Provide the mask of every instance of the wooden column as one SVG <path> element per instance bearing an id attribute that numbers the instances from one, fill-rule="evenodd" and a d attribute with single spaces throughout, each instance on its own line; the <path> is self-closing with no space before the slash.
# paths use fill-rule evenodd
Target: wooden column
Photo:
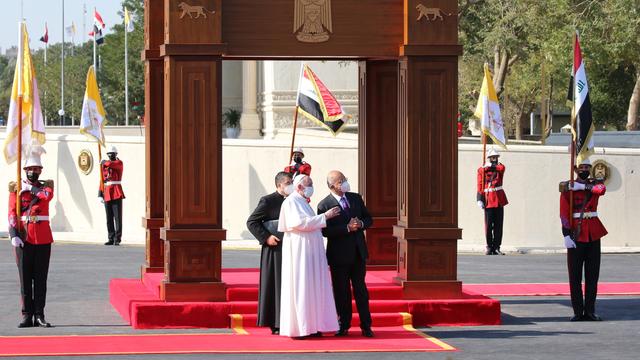
<path id="1" fill-rule="evenodd" d="M 221 276 L 221 243 L 226 237 L 226 231 L 222 227 L 222 170 L 221 81 L 222 55 L 225 49 L 221 41 L 221 0 L 201 0 L 191 5 L 200 5 L 216 12 L 200 18 L 180 17 L 181 11 L 177 5 L 182 1 L 164 0 L 165 10 L 165 40 L 159 51 L 164 60 L 164 227 L 160 229 L 160 236 L 165 242 L 165 278 L 161 286 L 161 298 L 166 301 L 225 301 L 225 288 Z"/>
<path id="2" fill-rule="evenodd" d="M 398 68 L 396 60 L 376 60 L 374 61 L 360 61 L 359 66 L 360 77 L 359 88 L 359 189 L 374 220 L 373 226 L 366 231 L 366 237 L 369 254 L 368 266 L 377 268 L 388 267 L 395 270 L 397 263 L 397 249 L 396 240 L 393 236 L 393 227 L 397 222 L 397 176 L 396 172 L 397 164 L 397 102 Z"/>
<path id="3" fill-rule="evenodd" d="M 405 27 L 404 44 L 400 50 L 398 89 L 398 222 L 392 233 L 398 240 L 398 268 L 396 281 L 403 285 L 405 298 L 448 298 L 461 296 L 461 282 L 457 280 L 457 242 L 461 237 L 461 230 L 458 226 L 457 191 L 457 142 L 455 121 L 457 112 L 457 68 L 461 47 L 457 45 L 457 16 L 447 16 L 441 21 L 416 20 L 415 10 L 419 0 L 405 0 Z M 457 14 L 456 2 L 434 0 L 429 7 L 438 7 L 445 13 Z"/>
<path id="4" fill-rule="evenodd" d="M 142 54 L 145 66 L 145 145 L 146 167 L 145 171 L 146 189 L 146 214 L 142 221 L 146 231 L 146 260 L 141 269 L 141 274 L 149 272 L 162 272 L 164 268 L 164 244 L 160 237 L 160 229 L 164 224 L 163 210 L 164 206 L 164 156 L 163 152 L 164 142 L 164 95 L 163 88 L 164 75 L 163 71 L 164 67 L 163 60 L 160 56 L 160 47 L 164 41 L 164 3 L 157 1 L 145 0 L 145 49 Z"/>

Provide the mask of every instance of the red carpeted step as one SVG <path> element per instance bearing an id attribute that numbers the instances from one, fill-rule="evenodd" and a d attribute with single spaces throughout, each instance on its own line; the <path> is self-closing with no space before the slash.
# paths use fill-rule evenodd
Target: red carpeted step
<path id="1" fill-rule="evenodd" d="M 406 313 L 371 313 L 372 321 L 372 326 L 377 327 L 381 327 L 400 326 L 404 325 L 406 321 L 410 321 L 410 315 Z M 229 315 L 229 327 L 236 327 L 240 324 L 234 322 L 239 320 L 236 315 L 240 315 L 241 319 L 241 327 L 246 328 L 251 328 L 256 327 L 257 319 L 257 315 L 253 313 L 245 314 L 235 314 L 233 313 Z M 352 328 L 358 328 L 360 324 L 359 315 L 354 312 L 352 319 Z M 409 316 L 409 320 L 406 320 L 407 315 Z"/>
<path id="2" fill-rule="evenodd" d="M 160 285 L 164 277 L 164 273 L 145 273 L 142 277 L 142 282 L 159 300 L 160 296 Z"/>
<path id="3" fill-rule="evenodd" d="M 369 305 L 370 311 L 373 313 L 390 313 L 407 312 L 409 311 L 408 302 L 405 300 L 370 300 Z M 352 309 L 355 314 L 357 309 L 355 301 L 354 300 L 352 303 Z"/>
<path id="4" fill-rule="evenodd" d="M 111 279 L 109 284 L 110 302 L 122 317 L 126 321 L 131 325 L 131 315 L 133 303 L 141 302 L 148 302 L 157 301 L 157 298 L 144 286 L 140 280 L 136 279 Z"/>
<path id="5" fill-rule="evenodd" d="M 231 287 L 227 288 L 227 301 L 258 301 L 258 286 L 238 286 L 236 287 Z M 369 295 L 371 300 L 394 300 L 402 298 L 402 288 L 399 286 L 368 286 Z"/>

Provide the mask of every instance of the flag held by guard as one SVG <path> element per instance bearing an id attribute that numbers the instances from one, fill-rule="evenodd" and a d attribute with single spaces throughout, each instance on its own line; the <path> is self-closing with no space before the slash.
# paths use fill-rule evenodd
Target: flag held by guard
<path id="1" fill-rule="evenodd" d="M 489 69 L 487 63 L 484 66 L 484 77 L 476 109 L 474 115 L 481 120 L 481 129 L 483 133 L 490 137 L 493 141 L 495 143 L 506 149 L 506 140 L 504 128 L 504 123 L 501 117 L 500 107 L 498 99 Z"/>
<path id="2" fill-rule="evenodd" d="M 95 138 L 101 146 L 105 146 L 105 140 L 103 130 L 103 128 L 107 121 L 105 111 L 100 96 L 94 67 L 90 65 L 86 80 L 86 89 L 83 102 L 81 118 L 80 132 L 86 135 L 86 136 Z"/>
<path id="3" fill-rule="evenodd" d="M 350 116 L 346 114 L 340 104 L 334 96 L 311 69 L 305 64 L 302 69 L 297 96 L 297 104 L 298 112 L 309 119 L 314 121 L 331 132 L 335 137 L 344 127 L 346 121 Z"/>
<path id="4" fill-rule="evenodd" d="M 573 112 L 575 119 L 573 126 L 573 135 L 575 143 L 576 155 L 578 164 L 591 155 L 594 151 L 594 142 L 593 140 L 594 126 L 589 94 L 589 89 L 584 62 L 582 57 L 579 39 L 577 33 L 574 42 L 574 57 L 572 73 L 572 80 L 571 91 L 574 103 Z"/>
<path id="5" fill-rule="evenodd" d="M 32 60 L 29 45 L 29 37 L 27 31 L 26 26 L 23 22 L 21 25 L 21 39 L 19 59 L 16 64 L 10 102 L 4 147 L 4 153 L 5 159 L 9 165 L 17 160 L 18 151 L 19 123 L 18 114 L 19 100 L 21 94 L 22 116 L 22 150 L 23 154 L 27 153 L 33 145 L 42 145 L 46 142 L 45 133 L 45 129 L 39 96 L 35 70 Z"/>

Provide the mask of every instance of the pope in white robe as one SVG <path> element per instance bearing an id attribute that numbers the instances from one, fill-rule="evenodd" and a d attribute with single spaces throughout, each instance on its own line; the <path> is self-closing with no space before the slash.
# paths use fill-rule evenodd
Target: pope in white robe
<path id="1" fill-rule="evenodd" d="M 326 220 L 338 215 L 340 210 L 336 207 L 321 215 L 316 215 L 307 200 L 313 193 L 313 184 L 311 178 L 305 175 L 298 175 L 294 180 L 292 193 L 283 202 L 280 213 L 278 230 L 284 233 L 282 252 L 281 306 L 280 319 L 280 336 L 301 337 L 317 334 L 319 332 L 334 332 L 339 328 L 335 303 L 333 297 L 331 281 L 321 229 L 326 226 Z"/>

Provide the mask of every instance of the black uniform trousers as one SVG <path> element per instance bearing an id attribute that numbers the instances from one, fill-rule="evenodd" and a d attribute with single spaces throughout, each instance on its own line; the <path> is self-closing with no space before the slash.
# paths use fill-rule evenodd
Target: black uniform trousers
<path id="1" fill-rule="evenodd" d="M 492 251 L 499 250 L 502 242 L 503 227 L 504 211 L 504 207 L 500 206 L 495 208 L 485 208 L 485 225 L 486 243 L 488 248 Z"/>
<path id="2" fill-rule="evenodd" d="M 601 259 L 601 243 L 599 239 L 598 240 L 586 243 L 576 241 L 576 248 L 571 248 L 567 249 L 567 259 L 571 298 L 572 307 L 575 315 L 581 316 L 584 314 L 594 314 Z M 584 299 L 583 300 L 582 281 L 583 268 L 584 269 L 585 287 Z"/>
<path id="3" fill-rule="evenodd" d="M 24 247 L 15 247 L 16 261 L 19 271 L 22 306 L 22 313 L 24 317 L 36 315 L 40 315 L 44 316 L 44 310 L 46 301 L 47 281 L 51 250 L 51 244 L 41 245 L 35 245 L 24 241 Z"/>
<path id="4" fill-rule="evenodd" d="M 352 286 L 360 321 L 360 327 L 363 329 L 371 329 L 371 316 L 369 308 L 369 296 L 365 281 L 366 269 L 366 263 L 358 254 L 355 258 L 354 263 L 346 265 L 331 265 L 330 267 L 333 287 L 333 291 L 339 320 L 340 329 L 349 329 L 351 325 L 352 315 Z"/>
<path id="5" fill-rule="evenodd" d="M 108 238 L 109 242 L 114 243 L 120 243 L 122 235 L 122 199 L 116 199 L 118 200 L 105 201 L 106 218 L 107 220 Z"/>

